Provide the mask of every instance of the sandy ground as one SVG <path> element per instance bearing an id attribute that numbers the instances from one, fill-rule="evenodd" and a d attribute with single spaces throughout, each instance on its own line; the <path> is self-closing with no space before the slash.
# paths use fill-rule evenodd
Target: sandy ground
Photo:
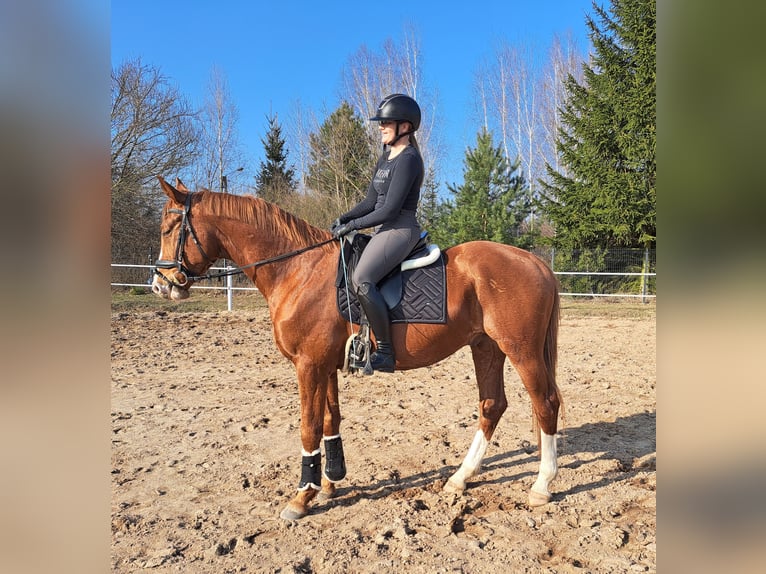
<path id="1" fill-rule="evenodd" d="M 296 523 L 281 520 L 278 515 L 296 489 L 300 470 L 299 409 L 293 366 L 276 350 L 267 311 L 209 313 L 149 311 L 113 313 L 111 325 L 112 383 L 112 572 L 281 573 L 385 573 L 656 572 L 656 406 L 655 320 L 562 316 L 558 381 L 566 403 L 565 419 L 559 435 L 559 477 L 550 485 L 555 497 L 546 507 L 528 508 L 526 496 L 538 470 L 529 400 L 514 370 L 506 363 L 506 392 L 510 404 L 490 444 L 483 468 L 461 497 L 440 490 L 465 456 L 476 429 L 478 397 L 468 348 L 430 368 L 373 377 L 340 376 L 342 431 L 348 471 L 335 500 L 313 506 L 309 515 Z"/>

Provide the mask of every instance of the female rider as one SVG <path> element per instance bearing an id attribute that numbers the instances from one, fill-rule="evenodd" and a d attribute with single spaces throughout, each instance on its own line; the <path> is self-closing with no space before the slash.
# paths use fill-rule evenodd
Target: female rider
<path id="1" fill-rule="evenodd" d="M 378 121 L 384 150 L 377 163 L 366 197 L 350 210 L 339 217 L 331 228 L 334 237 L 339 238 L 354 230 L 379 226 L 360 257 L 352 277 L 352 285 L 376 338 L 376 350 L 371 357 L 372 368 L 377 371 L 394 372 L 395 361 L 387 306 L 377 286 L 378 282 L 403 261 L 420 239 L 421 229 L 415 216 L 424 175 L 424 166 L 414 133 L 420 127 L 421 111 L 415 100 L 404 94 L 391 94 L 381 102 L 375 115 L 369 121 Z"/>

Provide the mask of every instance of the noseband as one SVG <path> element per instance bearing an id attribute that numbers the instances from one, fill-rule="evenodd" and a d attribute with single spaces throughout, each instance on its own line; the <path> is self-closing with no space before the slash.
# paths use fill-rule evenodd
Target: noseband
<path id="1" fill-rule="evenodd" d="M 176 251 L 176 260 L 156 260 L 155 265 L 154 273 L 171 285 L 175 287 L 183 289 L 188 285 L 190 278 L 195 279 L 198 277 L 190 276 L 190 271 L 184 264 L 184 246 L 186 242 L 187 235 L 191 236 L 197 248 L 202 256 L 212 265 L 214 262 L 205 252 L 200 243 L 189 216 L 192 196 L 192 192 L 188 192 L 186 199 L 185 204 L 183 209 L 169 209 L 167 212 L 181 214 L 182 218 Z M 159 269 L 177 269 L 179 274 L 183 277 L 182 282 L 178 283 L 159 272 Z"/>

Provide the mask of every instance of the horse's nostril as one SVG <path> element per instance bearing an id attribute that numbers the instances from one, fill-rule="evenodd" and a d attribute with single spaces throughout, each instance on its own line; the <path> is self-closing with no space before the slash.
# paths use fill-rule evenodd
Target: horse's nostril
<path id="1" fill-rule="evenodd" d="M 182 270 L 181 272 L 175 273 L 175 277 L 176 281 L 177 282 L 179 287 L 185 287 L 188 283 L 188 278 L 186 274 Z"/>

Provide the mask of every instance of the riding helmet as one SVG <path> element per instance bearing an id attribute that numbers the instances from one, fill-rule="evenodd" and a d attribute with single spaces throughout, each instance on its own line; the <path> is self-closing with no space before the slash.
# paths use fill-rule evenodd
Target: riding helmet
<path id="1" fill-rule="evenodd" d="M 377 113 L 368 120 L 372 121 L 390 120 L 395 121 L 406 121 L 411 123 L 415 132 L 418 129 L 421 121 L 421 111 L 419 106 L 414 99 L 406 95 L 397 93 L 388 96 L 382 100 L 378 107 Z"/>

